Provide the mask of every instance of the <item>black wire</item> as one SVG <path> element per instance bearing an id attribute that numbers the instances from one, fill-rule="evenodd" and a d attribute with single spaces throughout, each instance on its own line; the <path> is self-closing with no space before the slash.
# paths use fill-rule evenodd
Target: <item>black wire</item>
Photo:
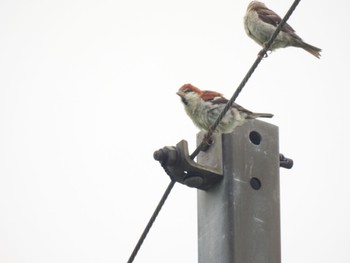
<path id="1" fill-rule="evenodd" d="M 291 15 L 301 0 L 295 0 L 294 2 L 278 26 L 268 42 L 264 46 L 264 47 L 259 53 L 257 58 L 230 99 L 227 103 L 215 122 L 210 128 L 208 132 L 200 144 L 190 156 L 192 160 L 197 156 L 203 147 L 207 146 L 207 139 L 211 137 L 213 133 L 227 112 L 232 106 L 234 102 L 237 98 L 247 82 L 252 75 L 259 64 L 266 55 L 267 51 L 270 49 L 271 45 L 284 25 Z M 169 184 L 154 212 L 143 232 L 136 245 L 127 263 L 132 263 L 138 252 L 142 244 L 151 228 L 174 185 L 175 181 L 172 180 Z"/>
<path id="2" fill-rule="evenodd" d="M 166 200 L 172 189 L 175 184 L 175 181 L 172 180 L 169 184 L 161 199 L 154 212 L 148 223 L 138 241 L 127 263 L 132 263 L 137 254 L 140 248 L 148 233 L 157 217 L 162 207 Z"/>

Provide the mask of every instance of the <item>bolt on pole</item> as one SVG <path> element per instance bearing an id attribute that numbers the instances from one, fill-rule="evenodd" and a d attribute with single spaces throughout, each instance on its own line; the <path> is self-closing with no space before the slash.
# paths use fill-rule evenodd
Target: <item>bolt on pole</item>
<path id="1" fill-rule="evenodd" d="M 211 167 L 216 167 L 222 164 L 223 178 L 219 183 L 207 190 L 198 190 L 198 263 L 210 263 L 214 262 L 223 263 L 281 263 L 280 216 L 280 202 L 279 179 L 280 159 L 279 150 L 278 127 L 258 120 L 252 120 L 237 128 L 232 134 L 213 135 L 214 143 L 207 152 L 201 152 L 196 159 L 199 164 Z M 202 140 L 204 133 L 199 133 L 197 138 L 199 144 Z"/>

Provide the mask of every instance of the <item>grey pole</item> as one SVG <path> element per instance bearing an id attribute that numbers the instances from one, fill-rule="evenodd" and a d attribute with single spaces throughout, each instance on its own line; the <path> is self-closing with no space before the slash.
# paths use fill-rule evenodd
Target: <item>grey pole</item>
<path id="1" fill-rule="evenodd" d="M 217 185 L 205 191 L 198 189 L 198 263 L 281 263 L 280 226 L 279 175 L 279 169 L 280 165 L 279 158 L 278 127 L 258 120 L 253 120 L 236 129 L 232 134 L 226 134 L 222 136 L 214 135 L 214 145 L 205 153 L 201 152 L 198 156 L 198 163 L 204 165 L 212 167 L 221 165 L 220 157 L 222 159 L 224 177 Z M 196 138 L 201 142 L 202 133 Z"/>

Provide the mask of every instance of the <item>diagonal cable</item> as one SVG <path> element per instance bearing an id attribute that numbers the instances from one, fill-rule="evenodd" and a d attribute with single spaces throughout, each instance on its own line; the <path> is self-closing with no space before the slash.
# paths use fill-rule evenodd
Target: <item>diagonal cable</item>
<path id="1" fill-rule="evenodd" d="M 265 44 L 263 49 L 259 53 L 257 58 L 243 79 L 230 99 L 227 103 L 217 119 L 210 128 L 203 140 L 200 144 L 190 156 L 192 160 L 197 156 L 203 147 L 207 146 L 207 142 L 205 138 L 210 138 L 228 110 L 232 107 L 233 104 L 256 69 L 262 60 L 266 55 L 267 51 L 270 49 L 271 45 L 297 6 L 301 0 L 295 0 L 282 20 L 271 37 L 269 41 Z M 175 183 L 176 182 L 172 180 L 169 184 L 160 201 L 150 219 L 138 241 L 127 263 L 132 263 L 134 260 L 146 237 L 158 215 L 160 211 L 172 189 Z"/>
<path id="2" fill-rule="evenodd" d="M 132 263 L 142 245 L 147 235 L 158 215 L 167 198 L 176 182 L 177 181 L 172 180 L 169 184 L 161 199 L 154 212 L 148 223 L 138 241 L 127 263 Z"/>

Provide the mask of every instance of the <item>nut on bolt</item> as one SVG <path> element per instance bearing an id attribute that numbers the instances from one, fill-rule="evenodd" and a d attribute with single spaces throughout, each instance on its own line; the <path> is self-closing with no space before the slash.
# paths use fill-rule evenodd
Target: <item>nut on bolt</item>
<path id="1" fill-rule="evenodd" d="M 172 146 L 166 146 L 154 152 L 153 156 L 155 160 L 159 161 L 161 164 L 166 165 L 175 165 L 175 164 L 177 160 L 177 151 L 176 147 Z"/>
<path id="2" fill-rule="evenodd" d="M 162 162 L 167 156 L 162 150 L 162 149 L 155 151 L 153 155 L 154 159 L 157 161 L 158 161 Z"/>

